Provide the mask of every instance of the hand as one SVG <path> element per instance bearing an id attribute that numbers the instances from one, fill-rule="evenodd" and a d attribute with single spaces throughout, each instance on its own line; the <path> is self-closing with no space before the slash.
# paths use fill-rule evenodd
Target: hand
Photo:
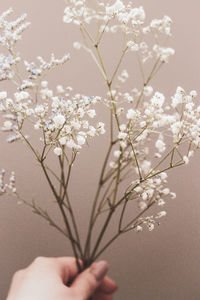
<path id="1" fill-rule="evenodd" d="M 70 257 L 50 258 L 39 257 L 34 260 L 32 264 L 25 269 L 16 272 L 13 278 L 7 300 L 78 300 L 86 300 L 91 297 L 92 300 L 112 300 L 112 293 L 116 290 L 117 286 L 109 277 L 105 276 L 108 270 L 108 264 L 104 261 L 95 262 L 90 267 L 80 274 L 78 274 L 78 270 L 75 258 Z M 68 282 L 72 282 L 71 286 L 67 286 Z"/>

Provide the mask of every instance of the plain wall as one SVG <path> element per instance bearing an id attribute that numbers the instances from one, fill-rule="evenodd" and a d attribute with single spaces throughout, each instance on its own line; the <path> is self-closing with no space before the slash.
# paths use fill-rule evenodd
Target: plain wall
<path id="1" fill-rule="evenodd" d="M 109 275 L 115 279 L 118 284 L 119 288 L 114 298 L 118 300 L 196 300 L 200 299 L 199 281 L 200 277 L 200 204 L 199 200 L 200 188 L 200 156 L 198 151 L 189 165 L 169 173 L 169 184 L 171 189 L 177 193 L 177 199 L 169 200 L 166 205 L 167 217 L 161 220 L 161 225 L 152 232 L 144 232 L 140 234 L 132 233 L 125 235 L 115 242 L 112 247 L 105 252 L 102 258 L 108 260 L 110 264 Z M 15 11 L 15 17 L 26 11 L 32 24 L 24 35 L 23 41 L 19 43 L 19 50 L 28 61 L 32 61 L 36 56 L 41 55 L 48 59 L 52 51 L 57 57 L 61 57 L 65 52 L 71 52 L 71 61 L 65 65 L 63 69 L 54 70 L 49 77 L 49 82 L 54 86 L 58 83 L 74 86 L 75 91 L 79 91 L 87 95 L 104 95 L 105 87 L 95 65 L 86 53 L 74 51 L 72 43 L 80 38 L 77 27 L 61 23 L 65 5 L 63 0 L 57 1 L 0 0 L 0 13 L 12 5 Z M 0 299 L 5 299 L 12 275 L 17 270 L 26 266 L 37 256 L 60 256 L 72 254 L 69 244 L 54 229 L 49 227 L 47 223 L 34 214 L 26 207 L 17 205 L 16 200 L 9 197 L 1 197 L 0 202 Z M 173 36 L 169 44 L 176 49 L 176 54 L 153 81 L 153 85 L 169 98 L 174 93 L 177 86 L 182 86 L 188 91 L 195 89 L 199 92 L 200 58 L 200 21 L 199 16 L 200 4 L 198 0 L 184 1 L 144 0 L 135 1 L 136 5 L 143 5 L 145 9 L 149 19 L 162 17 L 166 14 L 173 18 Z M 28 199 L 34 199 L 46 206 L 50 206 L 52 196 L 44 179 L 40 177 L 41 172 L 28 149 L 21 144 L 9 145 L 5 142 L 5 135 L 0 134 L 1 143 L 0 152 L 0 166 L 9 171 L 16 170 L 17 182 L 21 194 Z M 84 149 L 78 159 L 78 166 L 76 165 L 71 189 L 83 237 L 86 229 L 86 220 L 98 174 L 96 170 L 101 164 L 102 154 L 105 150 L 105 137 L 101 137 L 95 141 L 98 151 L 92 147 Z M 107 48 L 108 61 L 115 56 L 115 47 Z M 4 90 L 8 85 L 1 81 L 0 90 Z"/>

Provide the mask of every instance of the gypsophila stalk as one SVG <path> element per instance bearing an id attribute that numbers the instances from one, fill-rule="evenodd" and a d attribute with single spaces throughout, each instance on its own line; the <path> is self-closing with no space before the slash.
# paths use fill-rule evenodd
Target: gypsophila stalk
<path id="1" fill-rule="evenodd" d="M 167 45 L 171 36 L 171 28 L 172 20 L 167 16 L 147 22 L 144 7 L 135 7 L 131 1 L 127 4 L 120 0 L 112 1 L 96 1 L 93 8 L 87 0 L 65 0 L 66 4 L 63 19 L 63 23 L 72 23 L 77 26 L 81 34 L 81 41 L 74 41 L 74 49 L 86 51 L 96 65 L 107 91 L 105 95 L 89 96 L 73 91 L 72 86 L 57 84 L 56 89 L 50 87 L 46 76 L 58 67 L 63 67 L 70 59 L 69 53 L 58 59 L 52 52 L 48 61 L 39 55 L 34 63 L 23 59 L 17 49 L 18 43 L 26 30 L 30 25 L 25 14 L 13 21 L 9 21 L 13 12 L 11 8 L 0 15 L 0 44 L 5 53 L 0 55 L 0 112 L 4 119 L 1 123 L 1 130 L 7 134 L 7 142 L 15 145 L 15 141 L 21 141 L 23 146 L 30 150 L 43 172 L 61 217 L 62 225 L 51 217 L 47 209 L 41 207 L 33 200 L 28 202 L 16 192 L 15 175 L 11 174 L 9 183 L 5 185 L 5 171 L 0 172 L 0 195 L 14 194 L 20 203 L 28 205 L 34 213 L 40 216 L 69 240 L 80 272 L 87 267 L 103 253 L 118 237 L 127 232 L 141 232 L 146 229 L 151 231 L 159 224 L 158 219 L 166 215 L 166 211 L 162 209 L 168 198 L 175 198 L 176 194 L 167 186 L 167 171 L 189 163 L 195 151 L 200 148 L 200 106 L 196 103 L 197 92 L 193 90 L 188 93 L 181 87 L 177 87 L 174 95 L 169 99 L 150 85 L 152 80 L 175 53 L 174 49 Z M 90 208 L 85 204 L 90 213 L 87 231 L 84 236 L 80 236 L 79 223 L 73 201 L 73 195 L 70 188 L 75 163 L 79 164 L 78 158 L 85 146 L 90 144 L 90 140 L 106 134 L 107 142 L 105 152 L 100 169 L 94 172 L 99 174 L 95 194 Z M 117 34 L 118 38 L 115 48 L 117 58 L 112 67 L 108 65 L 105 48 L 105 41 L 111 41 L 107 48 L 114 47 L 112 36 Z M 109 118 L 108 125 L 101 117 L 96 104 L 105 106 Z M 17 90 L 13 93 L 5 91 L 4 80 L 10 81 Z M 129 69 L 142 81 L 136 87 L 129 77 Z M 126 221 L 126 212 L 130 206 L 133 215 Z M 107 240 L 107 231 L 112 228 L 112 235 Z M 51 154 L 59 166 L 56 170 Z M 32 135 L 33 130 L 37 132 L 37 141 Z M 136 57 L 136 65 L 132 64 L 132 57 Z M 117 217 L 114 227 L 112 220 Z M 81 266 L 79 259 L 83 262 Z"/>

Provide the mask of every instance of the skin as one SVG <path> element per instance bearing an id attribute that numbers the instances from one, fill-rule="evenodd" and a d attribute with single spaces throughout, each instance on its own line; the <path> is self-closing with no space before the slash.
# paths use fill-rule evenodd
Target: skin
<path id="1" fill-rule="evenodd" d="M 115 282 L 105 275 L 109 266 L 104 261 L 104 270 L 102 270 L 102 264 L 95 263 L 89 268 L 80 274 L 79 275 L 75 259 L 72 257 L 66 257 L 52 258 L 38 257 L 26 268 L 15 273 L 13 277 L 7 300 L 46 300 L 44 299 L 53 300 L 85 300 L 89 299 L 96 300 L 113 300 L 113 293 L 117 288 Z M 97 278 L 96 273 L 101 273 L 101 278 Z M 67 286 L 68 282 L 72 282 L 71 284 Z"/>

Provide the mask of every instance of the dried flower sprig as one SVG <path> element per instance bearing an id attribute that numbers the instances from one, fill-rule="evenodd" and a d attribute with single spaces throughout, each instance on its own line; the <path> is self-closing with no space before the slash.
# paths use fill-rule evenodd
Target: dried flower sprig
<path id="1" fill-rule="evenodd" d="M 2 194 L 14 193 L 15 195 L 16 191 L 15 178 L 15 173 L 13 172 L 12 171 L 9 179 L 9 183 L 5 183 L 5 171 L 3 168 L 0 172 L 0 196 L 4 195 Z"/>
<path id="2" fill-rule="evenodd" d="M 5 90 L 0 92 L 0 109 L 5 119 L 2 126 L 3 131 L 9 132 L 8 142 L 22 140 L 30 148 L 41 167 L 57 203 L 63 220 L 64 228 L 58 226 L 49 213 L 34 202 L 21 201 L 32 207 L 33 211 L 41 216 L 70 240 L 78 266 L 81 270 L 78 258 L 82 259 L 84 268 L 96 260 L 111 243 L 122 234 L 131 231 L 141 232 L 146 226 L 151 232 L 160 219 L 167 214 L 162 208 L 168 197 L 175 198 L 176 194 L 170 191 L 167 185 L 167 171 L 174 168 L 188 163 L 193 154 L 200 147 L 200 106 L 196 101 L 197 91 L 191 91 L 188 95 L 183 88 L 178 87 L 170 103 L 160 91 L 154 91 L 151 81 L 163 65 L 167 63 L 175 50 L 165 45 L 171 34 L 171 20 L 168 16 L 152 20 L 147 26 L 145 22 L 146 15 L 143 7 L 135 8 L 131 1 L 126 4 L 120 0 L 113 3 L 102 1 L 96 1 L 94 7 L 89 7 L 86 1 L 67 0 L 63 19 L 64 23 L 73 23 L 80 28 L 83 41 L 74 42 L 74 48 L 86 50 L 95 62 L 102 76 L 108 91 L 104 98 L 99 96 L 87 96 L 80 94 L 72 94 L 72 88 L 58 85 L 56 91 L 50 89 L 44 76 L 56 66 L 64 64 L 69 58 L 69 54 L 58 60 L 52 55 L 49 63 L 39 57 L 40 66 L 24 61 L 28 78 L 22 79 L 17 67 L 22 60 L 15 50 L 16 38 L 15 25 L 20 28 L 18 35 L 28 26 L 24 16 L 13 22 L 6 21 L 11 9 L 4 13 L 0 18 L 0 28 L 3 32 L 1 40 L 6 40 L 2 44 L 8 51 L 7 56 L 2 54 L 0 72 L 2 79 L 9 79 L 17 85 L 17 92 L 10 98 Z M 80 241 L 79 231 L 69 192 L 69 185 L 74 162 L 84 146 L 92 138 L 105 133 L 106 129 L 108 133 L 108 148 L 103 162 L 91 211 L 86 240 L 84 246 Z M 105 65 L 102 50 L 105 34 L 122 33 L 121 53 L 112 71 Z M 130 91 L 123 92 L 123 84 L 130 78 L 127 69 L 121 70 L 122 62 L 127 55 L 135 55 L 138 62 L 138 72 L 141 79 L 141 87 L 132 87 Z M 94 121 L 99 114 L 95 108 L 96 102 L 107 107 L 110 118 L 110 124 L 104 124 L 103 120 Z M 120 213 L 114 236 L 110 240 L 104 241 L 104 236 L 116 212 Z M 37 149 L 25 128 L 28 121 L 39 134 L 39 143 Z M 48 160 L 49 154 L 53 151 L 60 167 L 58 174 L 53 170 Z M 127 220 L 125 216 L 127 209 L 130 205 L 134 206 L 132 219 Z M 156 205 L 159 209 L 148 216 L 146 212 Z M 104 216 L 101 229 L 96 226 L 98 218 Z M 126 186 L 125 190 L 120 188 L 122 184 Z"/>

